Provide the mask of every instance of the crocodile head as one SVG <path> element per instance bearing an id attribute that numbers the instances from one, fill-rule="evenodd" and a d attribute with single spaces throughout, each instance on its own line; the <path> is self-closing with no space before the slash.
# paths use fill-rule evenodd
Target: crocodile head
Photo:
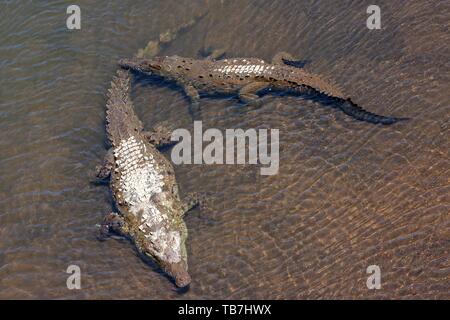
<path id="1" fill-rule="evenodd" d="M 181 288 L 189 285 L 191 281 L 191 278 L 188 272 L 187 256 L 186 251 L 186 239 L 187 237 L 186 228 L 183 221 L 181 221 L 176 224 L 182 227 L 180 231 L 178 227 L 171 230 L 160 230 L 152 233 L 150 240 L 147 245 L 146 251 L 145 249 L 146 254 L 158 262 L 159 266 L 170 276 L 174 279 L 176 285 Z"/>
<path id="2" fill-rule="evenodd" d="M 162 76 L 175 76 L 190 70 L 190 68 L 193 63 L 194 59 L 180 57 L 175 55 L 176 56 L 164 56 L 154 57 L 149 59 L 143 58 L 128 58 L 120 59 L 118 63 L 122 68 L 129 69 L 140 72 L 148 74 L 154 74 Z"/>
<path id="3" fill-rule="evenodd" d="M 159 70 L 161 70 L 164 57 L 157 57 L 150 59 L 138 58 L 135 57 L 131 58 L 126 58 L 120 59 L 118 63 L 121 67 L 125 69 L 129 69 L 141 72 L 148 73 L 158 73 Z"/>

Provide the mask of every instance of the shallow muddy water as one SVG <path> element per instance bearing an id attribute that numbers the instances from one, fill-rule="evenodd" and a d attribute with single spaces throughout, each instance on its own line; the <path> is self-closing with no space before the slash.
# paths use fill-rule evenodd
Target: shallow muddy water
<path id="1" fill-rule="evenodd" d="M 382 13 L 382 30 L 368 30 L 366 9 L 373 1 L 104 1 L 80 1 L 82 30 L 68 31 L 65 21 L 68 1 L 0 1 L 0 298 L 163 299 L 230 298 L 280 299 L 355 298 L 449 298 L 450 194 L 449 120 L 450 116 L 450 5 L 444 1 L 377 1 Z M 131 55 L 161 33 L 206 12 L 205 17 L 166 48 L 162 53 L 195 56 L 201 48 L 224 48 L 229 56 L 254 56 L 268 60 L 281 49 L 311 62 L 305 68 L 335 81 L 357 103 L 378 114 L 412 117 L 410 121 L 384 127 L 355 121 L 339 111 L 313 100 L 286 96 L 265 96 L 263 106 L 249 109 L 234 99 L 201 99 L 201 116 L 204 128 L 275 128 L 280 130 L 280 172 L 275 176 L 261 176 L 257 165 L 181 165 L 175 167 L 182 194 L 196 191 L 207 195 L 211 202 L 208 209 L 196 209 L 187 215 L 189 267 L 193 281 L 188 292 L 180 293 L 164 275 L 140 259 L 129 242 L 112 240 L 100 242 L 95 238 L 96 225 L 112 206 L 108 188 L 89 184 L 89 173 L 105 155 L 105 95 L 119 58 Z M 136 110 L 147 127 L 163 122 L 175 128 L 192 129 L 192 118 L 181 90 L 141 78 L 134 82 L 133 94 Z M 81 267 L 81 290 L 66 289 L 67 268 L 72 263 Z M 366 267 L 377 264 L 381 269 L 381 290 L 368 290 Z"/>

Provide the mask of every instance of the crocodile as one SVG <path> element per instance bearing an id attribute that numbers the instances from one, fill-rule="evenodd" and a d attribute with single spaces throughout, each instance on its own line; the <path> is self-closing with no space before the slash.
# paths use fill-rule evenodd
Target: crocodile
<path id="1" fill-rule="evenodd" d="M 178 287 L 186 287 L 192 281 L 188 271 L 186 246 L 187 230 L 183 217 L 186 212 L 196 206 L 198 202 L 194 195 L 190 195 L 189 200 L 181 201 L 173 167 L 171 163 L 157 148 L 171 144 L 169 131 L 160 125 L 154 131 L 144 131 L 142 123 L 135 113 L 129 92 L 130 84 L 130 71 L 119 69 L 112 81 L 108 94 L 106 117 L 106 129 L 109 142 L 111 147 L 106 155 L 102 165 L 97 167 L 96 172 L 97 178 L 109 181 L 117 212 L 110 213 L 105 216 L 100 226 L 100 236 L 117 235 L 128 238 L 134 243 L 139 253 L 144 257 L 149 257 L 155 261 L 165 273 L 172 277 Z"/>
<path id="2" fill-rule="evenodd" d="M 358 120 L 378 124 L 391 124 L 408 119 L 395 117 L 378 115 L 365 110 L 352 101 L 350 97 L 343 94 L 341 89 L 315 74 L 306 71 L 303 67 L 304 63 L 296 60 L 289 54 L 285 52 L 277 53 L 270 63 L 258 58 L 241 58 L 217 59 L 213 56 L 203 59 L 196 59 L 177 56 L 157 56 L 150 58 L 135 57 L 120 59 L 118 63 L 123 69 L 129 69 L 146 74 L 159 76 L 168 81 L 173 82 L 181 86 L 193 105 L 197 105 L 201 95 L 214 95 L 218 94 L 237 95 L 243 103 L 258 103 L 259 93 L 266 91 L 277 91 L 295 94 L 305 94 L 329 98 L 346 114 Z"/>

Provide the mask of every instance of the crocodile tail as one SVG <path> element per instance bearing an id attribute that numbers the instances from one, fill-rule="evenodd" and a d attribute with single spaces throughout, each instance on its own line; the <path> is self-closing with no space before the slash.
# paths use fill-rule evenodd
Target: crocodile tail
<path id="1" fill-rule="evenodd" d="M 376 124 L 384 124 L 386 125 L 393 124 L 400 121 L 408 120 L 408 118 L 401 118 L 378 115 L 365 110 L 353 102 L 344 94 L 340 88 L 331 81 L 312 73 L 307 72 L 302 69 L 296 69 L 296 72 L 287 77 L 289 83 L 293 88 L 295 92 L 303 93 L 316 94 L 318 93 L 334 100 L 339 108 L 341 110 L 348 115 L 358 120 Z"/>
<path id="2" fill-rule="evenodd" d="M 130 75 L 129 71 L 119 69 L 111 82 L 111 86 L 107 93 L 108 98 L 106 106 L 106 122 L 107 133 L 110 140 L 113 143 L 125 138 L 133 131 L 140 131 L 143 127 L 141 122 L 137 117 L 134 111 L 134 108 L 130 96 Z"/>
<path id="3" fill-rule="evenodd" d="M 335 98 L 335 100 L 338 100 L 338 105 L 340 109 L 346 114 L 358 120 L 367 122 L 375 124 L 381 124 L 388 125 L 396 123 L 396 122 L 408 120 L 410 118 L 402 118 L 386 116 L 378 115 L 365 110 L 353 102 L 352 102 L 350 98 L 345 99 Z"/>

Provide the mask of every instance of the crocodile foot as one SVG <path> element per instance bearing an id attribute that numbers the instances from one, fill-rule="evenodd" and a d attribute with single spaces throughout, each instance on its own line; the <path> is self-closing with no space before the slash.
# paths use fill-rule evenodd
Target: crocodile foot
<path id="1" fill-rule="evenodd" d="M 103 241 L 110 237 L 114 237 L 114 235 L 118 235 L 122 238 L 125 237 L 125 229 L 124 231 L 125 221 L 118 213 L 112 212 L 105 216 L 102 222 L 99 226 L 97 237 L 98 240 Z"/>
<path id="2" fill-rule="evenodd" d="M 110 169 L 102 165 L 99 165 L 95 167 L 95 172 L 94 174 L 97 181 L 98 182 L 106 183 L 110 175 Z"/>
<path id="3" fill-rule="evenodd" d="M 188 110 L 189 114 L 190 114 L 193 121 L 200 120 L 202 120 L 202 112 L 199 101 L 192 101 L 189 105 Z"/>
<path id="4" fill-rule="evenodd" d="M 239 100 L 246 105 L 252 109 L 256 109 L 262 106 L 263 104 L 262 98 L 255 94 L 242 94 L 239 96 Z"/>
<path id="5" fill-rule="evenodd" d="M 102 183 L 106 183 L 108 180 L 110 176 L 114 163 L 114 156 L 112 150 L 113 149 L 109 149 L 104 158 L 102 165 L 100 165 L 96 166 L 94 176 L 95 174 L 95 182 L 100 184 Z"/>

